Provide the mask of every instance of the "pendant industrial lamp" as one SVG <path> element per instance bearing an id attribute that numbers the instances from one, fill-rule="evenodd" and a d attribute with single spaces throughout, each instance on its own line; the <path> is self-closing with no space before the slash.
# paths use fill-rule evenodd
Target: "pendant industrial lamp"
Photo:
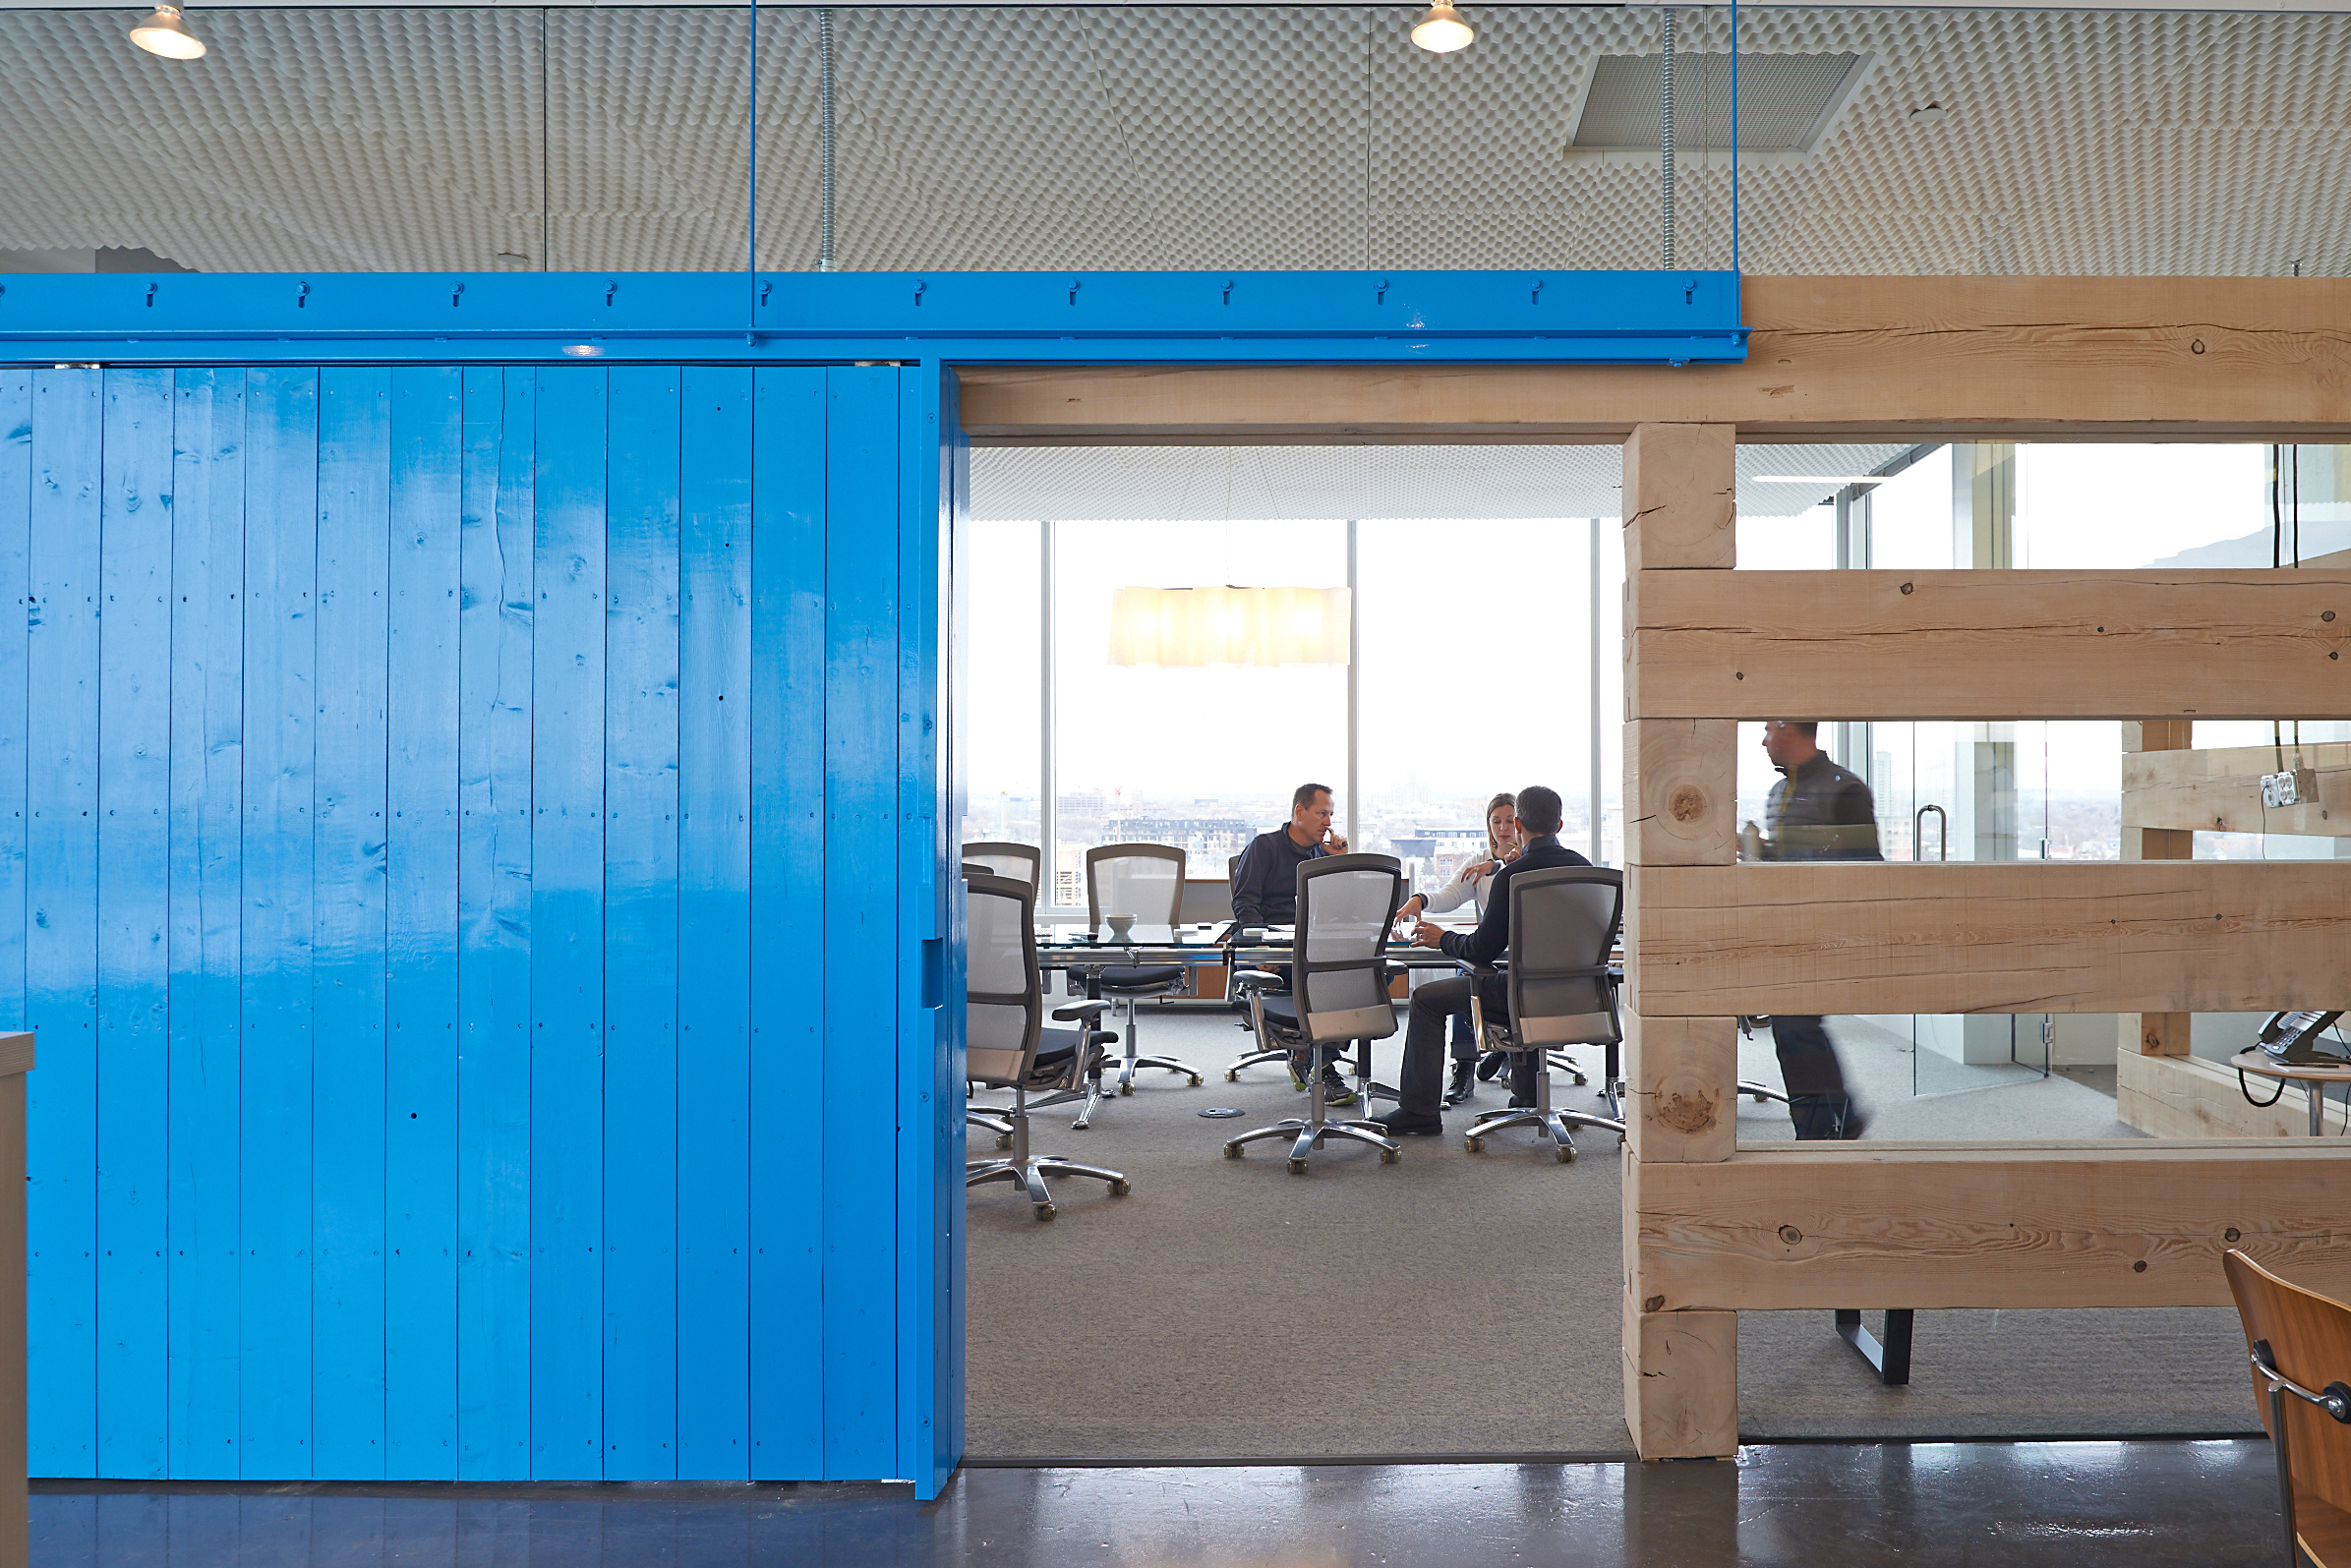
<path id="1" fill-rule="evenodd" d="M 1475 32 L 1448 0 L 1438 0 L 1422 16 L 1410 30 L 1411 41 L 1425 51 L 1438 54 L 1451 53 L 1465 48 L 1474 40 Z"/>
<path id="2" fill-rule="evenodd" d="M 207 52 L 207 45 L 189 30 L 179 8 L 168 4 L 157 4 L 150 16 L 130 29 L 129 38 L 139 47 L 147 52 L 167 58 L 185 60 L 200 58 Z"/>

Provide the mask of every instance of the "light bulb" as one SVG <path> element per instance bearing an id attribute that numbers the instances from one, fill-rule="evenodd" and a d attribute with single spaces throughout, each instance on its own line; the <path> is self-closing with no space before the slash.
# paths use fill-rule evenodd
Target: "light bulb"
<path id="1" fill-rule="evenodd" d="M 1410 35 L 1412 42 L 1427 52 L 1441 54 L 1454 52 L 1467 47 L 1474 39 L 1475 33 L 1448 0 L 1437 0 L 1412 28 Z"/>
<path id="2" fill-rule="evenodd" d="M 207 45 L 188 30 L 179 8 L 168 4 L 157 4 L 151 15 L 129 31 L 129 38 L 139 47 L 147 52 L 172 59 L 197 59 L 206 54 Z"/>

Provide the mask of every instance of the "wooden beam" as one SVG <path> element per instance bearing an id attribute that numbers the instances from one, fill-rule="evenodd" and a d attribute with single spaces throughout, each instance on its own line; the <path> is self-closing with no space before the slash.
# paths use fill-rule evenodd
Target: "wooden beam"
<path id="1" fill-rule="evenodd" d="M 2351 574 L 2243 570 L 2202 572 L 1969 570 L 1938 572 L 1872 571 L 1646 572 L 1631 595 L 1630 656 L 1640 667 L 1642 718 L 1924 720 L 2148 718 L 2351 718 Z"/>
<path id="2" fill-rule="evenodd" d="M 1628 1006 L 1646 1018 L 1760 1014 L 2227 1012 L 2351 1006 L 2351 860 L 2271 862 L 1779 864 L 1644 868 L 1628 907 Z"/>
<path id="3" fill-rule="evenodd" d="M 2269 745 L 2126 754 L 2123 760 L 2122 823 L 2125 829 L 2294 834 L 2326 837 L 2351 837 L 2351 743 L 2317 743 L 2300 746 L 2288 742 L 2283 749 L 2283 768 L 2308 767 L 2318 772 L 2319 799 L 2291 807 L 2263 808 L 2259 780 L 2281 769 L 2279 749 Z"/>
<path id="4" fill-rule="evenodd" d="M 2195 1057 L 2151 1055 L 2127 1050 L 2118 1054 L 2118 1118 L 2156 1138 L 2283 1137 L 2307 1135 L 2309 1103 L 2302 1087 L 2290 1083 L 2276 1102 L 2265 1107 L 2250 1103 L 2236 1072 L 2221 1064 Z M 2254 1098 L 2265 1100 L 2278 1086 L 2277 1081 L 2255 1078 L 2250 1086 Z"/>
<path id="5" fill-rule="evenodd" d="M 1622 1357 L 1626 1423 L 1642 1460 L 1729 1457 L 1737 1451 L 1737 1314 L 1724 1311 L 1645 1312 L 1626 1295 Z"/>
<path id="6" fill-rule="evenodd" d="M 2192 1015 L 2180 1012 L 2118 1013 L 2118 1050 L 2138 1056 L 2185 1058 L 2191 1054 Z M 2193 720 L 2124 722 L 2120 727 L 2126 777 L 2134 753 L 2183 751 L 2193 747 Z M 2120 829 L 2120 858 L 2126 862 L 2193 859 L 2193 833 L 2126 825 Z"/>
<path id="7" fill-rule="evenodd" d="M 1623 472 L 1625 564 L 1628 573 L 1649 569 L 1727 569 L 1735 564 L 1735 435 L 1729 425 L 1644 424 L 1635 428 L 1625 445 Z"/>
<path id="8" fill-rule="evenodd" d="M 961 371 L 963 424 L 973 437 L 1039 440 L 1478 438 L 1621 440 L 1638 422 L 1734 425 L 1742 438 L 1892 437 L 2289 439 L 2351 436 L 2351 281 L 2338 278 L 2123 278 L 1783 277 L 1744 279 L 1741 314 L 1752 329 L 1745 363 L 1720 366 L 1644 366 L 1168 368 L 973 367 Z"/>
<path id="9" fill-rule="evenodd" d="M 1736 723 L 1708 720 L 1632 720 L 1624 725 L 1624 800 L 1627 806 L 1624 857 L 1628 866 L 1663 864 L 1731 864 L 1736 859 L 1735 789 Z"/>
<path id="10" fill-rule="evenodd" d="M 1918 1144 L 1883 1142 L 1748 1145 L 1730 1163 L 1643 1165 L 1640 1175 L 1633 1297 L 1651 1310 L 1851 1307 L 2048 1307 L 2219 1306 L 2231 1301 L 2218 1258 L 2232 1245 L 2311 1288 L 2339 1295 L 2351 1289 L 2351 1224 L 2341 1197 L 2351 1174 L 2351 1147 L 2335 1139 L 2293 1139 Z"/>
<path id="11" fill-rule="evenodd" d="M 1645 1017 L 1626 1010 L 1622 1018 L 1625 1036 L 1622 1066 L 1627 1091 L 1627 1137 L 1634 1159 L 1641 1161 L 1719 1161 L 1731 1158 L 1735 1148 L 1737 1055 L 1736 1027 L 1734 1017 Z"/>

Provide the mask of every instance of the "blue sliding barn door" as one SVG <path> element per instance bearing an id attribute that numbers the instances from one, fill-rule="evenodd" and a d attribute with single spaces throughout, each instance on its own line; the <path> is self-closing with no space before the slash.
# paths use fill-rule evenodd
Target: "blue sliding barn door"
<path id="1" fill-rule="evenodd" d="M 942 618 L 959 467 L 951 390 L 933 369 L 428 367 L 0 371 L 0 577 L 25 613 L 0 646 L 0 1026 L 38 1032 L 29 1113 L 29 1437 L 34 1475 L 199 1479 L 912 1479 L 930 1494 L 961 1445 L 961 1011 L 946 826 Z"/>

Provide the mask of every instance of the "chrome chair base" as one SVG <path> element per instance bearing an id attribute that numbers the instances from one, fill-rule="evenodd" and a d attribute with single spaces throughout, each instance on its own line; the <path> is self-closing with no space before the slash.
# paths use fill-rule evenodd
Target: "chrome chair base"
<path id="1" fill-rule="evenodd" d="M 965 1117 L 967 1128 L 977 1127 L 990 1132 L 997 1138 L 997 1148 L 1009 1148 L 1013 1137 L 1012 1107 L 997 1107 L 967 1105 Z"/>
<path id="2" fill-rule="evenodd" d="M 1030 1103 L 1029 1108 L 1032 1111 L 1084 1101 L 1080 1112 L 1071 1125 L 1073 1132 L 1089 1130 L 1091 1117 L 1099 1107 L 1104 1097 L 1102 1071 L 1098 1069 L 1087 1075 L 1086 1088 L 1054 1090 Z"/>
<path id="3" fill-rule="evenodd" d="M 1191 1087 L 1200 1087 L 1204 1081 L 1203 1075 L 1189 1065 L 1171 1057 L 1138 1054 L 1137 1037 L 1137 1002 L 1144 997 L 1165 995 L 1163 991 L 1134 993 L 1108 992 L 1108 997 L 1125 1013 L 1124 1055 L 1118 1059 L 1117 1091 L 1121 1096 L 1131 1096 L 1136 1073 L 1141 1068 L 1159 1068 L 1189 1078 Z"/>
<path id="4" fill-rule="evenodd" d="M 1241 1072 L 1246 1068 L 1266 1063 L 1287 1063 L 1288 1051 L 1281 1049 L 1260 1049 L 1246 1054 L 1228 1066 L 1224 1073 L 1225 1081 L 1237 1082 Z"/>
<path id="5" fill-rule="evenodd" d="M 1736 1084 L 1736 1093 L 1749 1096 L 1758 1104 L 1778 1101 L 1784 1104 L 1789 1103 L 1788 1096 L 1760 1082 L 1740 1079 Z"/>
<path id="6" fill-rule="evenodd" d="M 1400 1145 L 1376 1123 L 1360 1119 L 1331 1120 L 1326 1114 L 1321 1073 L 1317 1073 L 1312 1082 L 1308 1116 L 1287 1118 L 1227 1139 L 1223 1151 L 1226 1158 L 1242 1158 L 1246 1144 L 1256 1141 L 1288 1137 L 1293 1142 L 1286 1164 L 1291 1175 L 1308 1174 L 1310 1156 L 1331 1137 L 1368 1144 L 1379 1149 L 1381 1164 L 1396 1164 L 1400 1158 Z"/>
<path id="7" fill-rule="evenodd" d="M 1023 1189 L 1038 1220 L 1052 1220 L 1056 1211 L 1044 1177 L 1084 1177 L 1106 1181 L 1111 1196 L 1128 1196 L 1132 1183 L 1122 1173 L 1050 1156 L 977 1162 L 967 1165 L 967 1189 L 1001 1180 Z"/>
<path id="8" fill-rule="evenodd" d="M 1483 1152 L 1486 1137 L 1514 1127 L 1534 1126 L 1552 1140 L 1558 1163 L 1573 1163 L 1578 1150 L 1570 1132 L 1570 1127 L 1589 1127 L 1614 1132 L 1621 1137 L 1626 1130 L 1623 1122 L 1587 1114 L 1540 1106 L 1484 1113 L 1472 1126 L 1465 1136 L 1465 1149 L 1472 1153 Z"/>

